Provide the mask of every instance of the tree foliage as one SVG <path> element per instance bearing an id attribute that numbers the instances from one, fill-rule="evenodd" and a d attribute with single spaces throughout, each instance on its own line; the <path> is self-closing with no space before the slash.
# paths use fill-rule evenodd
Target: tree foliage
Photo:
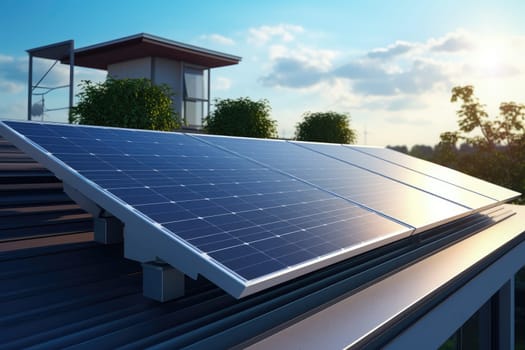
<path id="1" fill-rule="evenodd" d="M 412 146 L 409 152 L 409 154 L 415 157 L 422 158 L 420 159 L 430 160 L 432 159 L 434 150 L 431 146 L 417 144 Z"/>
<path id="2" fill-rule="evenodd" d="M 210 116 L 205 119 L 204 128 L 208 133 L 224 135 L 263 138 L 273 138 L 277 137 L 277 122 L 270 118 L 271 109 L 268 100 L 253 101 L 247 97 L 243 97 L 236 99 L 217 99 L 215 102 L 215 109 Z"/>
<path id="3" fill-rule="evenodd" d="M 525 193 L 525 105 L 512 102 L 505 102 L 500 104 L 500 114 L 495 118 L 490 118 L 485 110 L 485 106 L 481 104 L 474 94 L 474 87 L 468 86 L 453 87 L 451 102 L 461 102 L 460 108 L 457 112 L 459 131 L 441 133 L 439 142 L 434 151 L 434 161 L 484 179 L 491 182 Z M 464 143 L 458 151 L 457 144 L 460 140 Z"/>
<path id="4" fill-rule="evenodd" d="M 393 145 L 388 145 L 385 147 L 396 151 L 402 153 L 407 154 L 409 153 L 408 149 L 406 145 L 399 145 L 391 146 Z"/>
<path id="5" fill-rule="evenodd" d="M 118 79 L 109 78 L 101 83 L 94 83 L 88 80 L 81 82 L 82 91 L 77 96 L 79 100 L 77 106 L 73 107 L 70 116 L 70 123 L 107 126 L 170 131 L 176 129 L 179 125 L 179 119 L 172 106 L 173 91 L 166 85 L 154 85 L 149 79 Z"/>
<path id="6" fill-rule="evenodd" d="M 350 116 L 347 114 L 340 113 L 329 111 L 331 112 L 316 112 L 314 113 L 308 112 L 303 115 L 303 120 L 297 124 L 296 129 L 295 136 L 297 140 L 348 144 L 356 142 L 357 134 L 355 130 L 350 128 Z"/>

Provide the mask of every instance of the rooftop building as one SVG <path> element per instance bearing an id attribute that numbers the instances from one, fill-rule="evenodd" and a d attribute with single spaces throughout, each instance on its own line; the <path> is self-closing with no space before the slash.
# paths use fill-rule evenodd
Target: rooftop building
<path id="1" fill-rule="evenodd" d="M 70 40 L 27 50 L 29 57 L 29 73 L 28 120 L 36 113 L 43 113 L 43 108 L 35 108 L 32 100 L 35 92 L 41 94 L 58 87 L 44 87 L 43 92 L 41 85 L 33 83 L 33 57 L 50 59 L 70 65 L 70 84 L 58 88 L 69 88 L 69 109 L 73 104 L 74 71 L 73 67 L 77 66 L 108 71 L 108 76 L 118 79 L 129 78 L 146 78 L 157 84 L 166 84 L 175 92 L 175 98 L 173 104 L 175 111 L 181 116 L 184 127 L 198 129 L 202 127 L 203 120 L 210 112 L 210 74 L 211 69 L 237 64 L 241 61 L 240 57 L 206 49 L 143 33 L 138 34 L 80 48 L 74 48 L 74 41 Z"/>

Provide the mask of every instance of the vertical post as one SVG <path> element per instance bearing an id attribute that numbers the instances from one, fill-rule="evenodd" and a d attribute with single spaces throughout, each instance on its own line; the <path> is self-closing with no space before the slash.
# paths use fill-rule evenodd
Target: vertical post
<path id="1" fill-rule="evenodd" d="M 31 52 L 28 52 L 29 56 L 28 77 L 28 93 L 27 120 L 31 120 L 32 114 L 32 94 L 33 88 L 32 84 L 33 76 L 32 78 L 33 68 L 33 56 Z"/>
<path id="2" fill-rule="evenodd" d="M 497 324 L 498 330 L 498 336 L 497 343 L 499 349 L 505 349 L 514 350 L 515 344 L 515 325 L 514 321 L 515 311 L 515 281 L 513 277 L 509 281 L 504 284 L 497 294 L 498 302 L 498 309 L 497 313 L 498 320 Z"/>
<path id="3" fill-rule="evenodd" d="M 180 107 L 181 105 L 180 112 L 181 124 L 181 128 L 185 126 L 186 122 L 186 115 L 185 106 L 186 108 L 185 101 L 184 91 L 185 77 L 185 65 L 181 60 L 180 65 L 181 78 L 179 83 L 180 95 Z"/>
<path id="4" fill-rule="evenodd" d="M 74 57 L 75 59 L 74 48 L 74 42 L 72 39 L 70 42 L 69 61 L 70 65 L 69 90 L 69 100 L 68 119 L 68 123 L 70 120 L 70 116 L 71 110 L 73 106 L 74 90 L 74 70 L 75 64 Z"/>
<path id="5" fill-rule="evenodd" d="M 494 334 L 492 332 L 492 320 L 494 316 L 492 312 L 492 297 L 478 310 L 478 340 L 479 350 L 490 350 Z"/>
<path id="6" fill-rule="evenodd" d="M 206 116 L 209 116 L 210 114 L 210 107 L 211 101 L 210 103 L 211 98 L 210 94 L 211 88 L 211 68 L 208 68 L 207 87 L 207 97 L 208 101 L 207 106 L 207 111 Z M 201 126 L 203 125 L 203 121 L 201 121 Z"/>

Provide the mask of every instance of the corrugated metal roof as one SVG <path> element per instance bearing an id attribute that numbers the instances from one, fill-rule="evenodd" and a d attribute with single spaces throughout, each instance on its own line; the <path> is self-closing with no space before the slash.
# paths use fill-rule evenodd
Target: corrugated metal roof
<path id="1" fill-rule="evenodd" d="M 27 246 L 30 242 L 22 242 L 32 238 L 36 238 L 76 234 L 85 234 L 92 231 L 92 217 L 74 203 L 64 194 L 61 182 L 51 173 L 5 140 L 0 138 L 0 251 L 10 250 L 19 247 Z"/>

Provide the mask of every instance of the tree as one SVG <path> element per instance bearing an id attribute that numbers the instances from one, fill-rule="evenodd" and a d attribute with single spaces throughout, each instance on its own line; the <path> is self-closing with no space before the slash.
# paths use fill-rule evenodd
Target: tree
<path id="1" fill-rule="evenodd" d="M 247 97 L 243 97 L 236 99 L 219 99 L 215 100 L 215 109 L 210 116 L 207 117 L 204 122 L 204 129 L 209 133 L 213 134 L 262 138 L 273 138 L 277 137 L 277 122 L 270 118 L 271 108 L 267 99 L 257 101 L 253 101 Z"/>
<path id="2" fill-rule="evenodd" d="M 347 144 L 356 142 L 357 134 L 355 130 L 350 128 L 350 116 L 346 114 L 329 111 L 330 112 L 316 112 L 314 113 L 308 112 L 303 115 L 303 120 L 296 125 L 296 129 L 295 136 L 297 140 Z"/>
<path id="3" fill-rule="evenodd" d="M 82 91 L 77 96 L 79 100 L 77 106 L 73 107 L 69 119 L 71 123 L 144 129 L 170 131 L 179 127 L 178 114 L 173 110 L 172 103 L 173 91 L 166 85 L 154 85 L 149 79 L 118 79 L 109 78 L 101 83 L 94 83 L 88 80 L 81 82 Z"/>
<path id="4" fill-rule="evenodd" d="M 405 153 L 403 154 L 407 154 L 409 153 L 408 149 L 406 145 L 394 145 L 396 146 L 387 145 L 386 148 L 394 150 L 398 152 Z"/>
<path id="5" fill-rule="evenodd" d="M 461 102 L 460 108 L 457 112 L 459 130 L 454 132 L 447 132 L 440 134 L 441 141 L 436 147 L 434 161 L 455 168 L 486 180 L 525 193 L 525 105 L 512 102 L 505 102 L 500 104 L 500 114 L 496 118 L 490 119 L 484 107 L 475 96 L 473 85 L 453 87 L 451 102 Z M 466 145 L 462 147 L 462 151 L 457 149 L 456 145 L 461 139 Z"/>
<path id="6" fill-rule="evenodd" d="M 523 143 L 525 126 L 525 105 L 512 102 L 504 102 L 500 104 L 500 115 L 492 121 L 484 109 L 485 105 L 480 104 L 479 100 L 474 95 L 474 86 L 467 85 L 455 87 L 452 90 L 451 102 L 463 101 L 457 113 L 459 117 L 458 122 L 460 132 L 459 137 L 468 143 L 485 149 L 489 149 L 499 146 L 519 147 Z M 482 135 L 480 136 L 471 136 L 471 133 L 477 131 Z"/>
<path id="7" fill-rule="evenodd" d="M 434 152 L 433 148 L 431 146 L 425 145 L 416 144 L 411 147 L 409 154 L 412 156 L 417 157 L 421 159 L 429 160 L 432 159 Z"/>

